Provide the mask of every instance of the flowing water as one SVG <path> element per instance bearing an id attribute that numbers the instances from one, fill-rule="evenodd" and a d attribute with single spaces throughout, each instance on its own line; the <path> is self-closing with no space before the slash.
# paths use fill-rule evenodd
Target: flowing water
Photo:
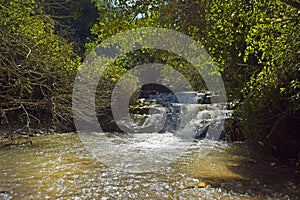
<path id="1" fill-rule="evenodd" d="M 299 178 L 291 173 L 287 173 L 284 166 L 277 168 L 279 164 L 274 165 L 257 163 L 250 159 L 252 155 L 245 144 L 229 144 L 224 142 L 205 140 L 194 142 L 194 148 L 189 149 L 186 154 L 180 157 L 174 162 L 156 171 L 135 173 L 118 171 L 104 165 L 89 155 L 77 134 L 64 134 L 32 137 L 33 146 L 27 146 L 5 147 L 0 150 L 1 169 L 0 180 L 0 199 L 129 199 L 236 199 L 299 199 Z M 207 186 L 203 188 L 186 188 L 186 186 L 197 184 L 199 182 L 206 182 Z M 210 150 L 208 154 L 203 155 L 203 149 Z"/>
<path id="2" fill-rule="evenodd" d="M 121 171 L 132 172 L 143 172 L 156 171 L 172 163 L 192 149 L 200 149 L 202 156 L 206 155 L 210 150 L 210 148 L 194 142 L 196 135 L 201 135 L 202 138 L 218 139 L 222 132 L 222 124 L 227 116 L 228 112 L 221 105 L 215 104 L 204 105 L 200 104 L 181 103 L 177 103 L 164 107 L 157 104 L 144 108 L 149 110 L 149 114 L 137 115 L 134 117 L 138 122 L 143 121 L 143 123 L 135 123 L 129 116 L 117 123 L 123 127 L 123 130 L 129 130 L 128 134 L 86 133 L 80 133 L 80 138 L 91 153 L 96 158 L 102 163 Z"/>
<path id="3" fill-rule="evenodd" d="M 222 124 L 228 115 L 223 105 L 213 104 L 197 104 L 197 95 L 190 93 L 187 95 L 183 93 L 184 103 L 172 103 L 165 107 L 154 105 L 148 114 L 136 116 L 139 124 L 124 120 L 120 124 L 135 132 L 131 134 L 104 133 L 45 135 L 31 138 L 33 145 L 4 147 L 0 148 L 0 199 L 113 199 L 180 199 L 184 200 L 189 199 L 296 199 L 300 197 L 300 171 L 291 170 L 277 162 L 266 163 L 259 160 L 259 155 L 253 154 L 245 144 L 238 143 L 234 144 L 213 140 L 218 139 L 222 130 Z M 195 140 L 195 135 L 209 126 L 205 140 Z M 202 184 L 201 188 L 197 186 L 198 182 Z"/>

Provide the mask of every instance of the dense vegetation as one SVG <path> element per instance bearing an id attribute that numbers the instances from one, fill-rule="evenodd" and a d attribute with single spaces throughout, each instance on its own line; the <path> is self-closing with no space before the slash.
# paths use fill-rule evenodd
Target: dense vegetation
<path id="1" fill-rule="evenodd" d="M 0 78 L 0 95 L 1 127 L 36 126 L 43 124 L 72 128 L 71 99 L 73 80 L 79 65 L 87 54 L 97 45 L 114 34 L 140 27 L 161 27 L 173 29 L 184 33 L 193 38 L 209 52 L 221 72 L 226 88 L 229 102 L 234 102 L 234 118 L 228 125 L 229 138 L 234 139 L 243 138 L 266 151 L 281 157 L 290 156 L 295 157 L 299 156 L 300 138 L 300 75 L 299 26 L 300 2 L 295 0 L 273 0 L 269 1 L 255 0 L 240 1 L 218 0 L 207 1 L 195 0 L 169 0 L 165 1 L 147 0 L 92 1 L 86 0 L 67 1 L 62 0 L 10 1 L 1 0 L 0 9 L 0 42 Z M 166 64 L 184 74 L 196 90 L 205 89 L 205 84 L 192 71 L 188 63 L 178 56 L 170 53 L 151 49 L 143 49 L 120 57 L 98 83 L 102 90 L 97 96 L 97 108 L 102 111 L 101 116 L 110 115 L 109 102 L 110 96 L 115 83 L 126 71 L 134 66 L 151 62 Z"/>
<path id="2" fill-rule="evenodd" d="M 0 35 L 1 45 L 0 70 L 1 92 L 0 96 L 1 102 L 1 126 L 12 127 L 20 127 L 25 125 L 26 127 L 50 124 L 60 125 L 61 128 L 70 126 L 71 122 L 71 107 L 70 103 L 71 97 L 72 83 L 77 68 L 79 64 L 79 58 L 73 58 L 72 46 L 66 42 L 54 33 L 55 23 L 49 16 L 44 13 L 40 4 L 29 1 L 2 1 L 0 7 L 0 15 L 1 19 L 0 24 L 1 28 Z"/>

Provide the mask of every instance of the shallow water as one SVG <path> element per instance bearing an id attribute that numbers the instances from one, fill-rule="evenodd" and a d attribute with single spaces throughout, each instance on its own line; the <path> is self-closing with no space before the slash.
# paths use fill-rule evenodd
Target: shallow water
<path id="1" fill-rule="evenodd" d="M 1 171 L 0 180 L 0 199 L 130 199 L 231 199 L 298 199 L 300 195 L 299 182 L 299 173 L 290 172 L 285 166 L 278 163 L 273 164 L 257 162 L 248 158 L 254 156 L 244 144 L 232 144 L 207 140 L 191 144 L 195 148 L 191 148 L 174 162 L 158 170 L 150 172 L 126 172 L 114 169 L 106 166 L 89 155 L 77 134 L 64 134 L 32 137 L 33 146 L 0 148 Z M 207 183 L 206 188 L 198 188 L 182 189 L 186 186 L 194 185 L 201 181 Z M 207 154 L 203 154 L 203 149 L 211 149 Z"/>

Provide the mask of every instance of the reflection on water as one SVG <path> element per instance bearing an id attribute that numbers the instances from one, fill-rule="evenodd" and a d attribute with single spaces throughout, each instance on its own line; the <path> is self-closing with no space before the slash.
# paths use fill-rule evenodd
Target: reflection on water
<path id="1" fill-rule="evenodd" d="M 220 142 L 206 140 L 195 143 L 196 148 L 191 148 L 187 153 L 172 164 L 160 170 L 147 173 L 126 173 L 108 168 L 91 157 L 87 152 L 76 134 L 65 134 L 61 135 L 42 136 L 33 138 L 33 146 L 15 147 L 7 147 L 0 150 L 1 169 L 0 194 L 0 199 L 122 199 L 248 199 L 296 199 L 300 196 L 299 179 L 295 174 L 281 173 L 285 166 L 277 170 L 272 167 L 252 162 L 248 159 L 249 153 L 245 145 Z M 201 181 L 206 182 L 209 186 L 202 188 L 181 189 L 187 185 L 195 184 Z M 213 149 L 204 157 L 201 152 L 205 148 Z"/>

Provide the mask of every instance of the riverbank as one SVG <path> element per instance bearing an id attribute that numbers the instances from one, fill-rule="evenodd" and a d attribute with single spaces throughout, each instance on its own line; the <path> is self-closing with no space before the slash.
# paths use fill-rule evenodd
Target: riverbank
<path id="1" fill-rule="evenodd" d="M 71 134 L 69 133 L 76 134 L 73 132 L 57 131 L 55 126 L 53 126 L 49 128 L 30 128 L 24 127 L 20 128 L 8 129 L 0 129 L 0 148 L 2 147 L 9 146 L 28 145 L 32 144 L 32 138 L 42 136 L 52 135 L 63 134 Z"/>

